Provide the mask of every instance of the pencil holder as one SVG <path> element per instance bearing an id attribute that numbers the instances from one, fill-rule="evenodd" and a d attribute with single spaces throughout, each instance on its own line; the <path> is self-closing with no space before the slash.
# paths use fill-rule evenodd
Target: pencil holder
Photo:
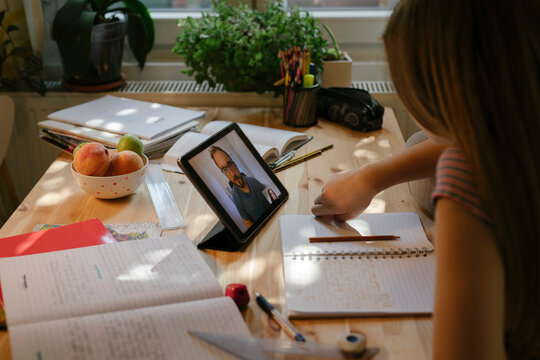
<path id="1" fill-rule="evenodd" d="M 283 98 L 283 120 L 285 125 L 296 127 L 306 127 L 314 125 L 317 123 L 316 105 L 317 101 L 317 94 L 319 89 L 319 85 L 317 82 L 314 86 L 304 88 L 300 87 L 287 88 Z"/>

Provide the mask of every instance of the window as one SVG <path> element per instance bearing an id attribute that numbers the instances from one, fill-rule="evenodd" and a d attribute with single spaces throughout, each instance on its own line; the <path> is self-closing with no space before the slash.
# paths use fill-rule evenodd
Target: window
<path id="1" fill-rule="evenodd" d="M 392 9 L 399 0 L 283 0 L 284 4 L 289 7 L 296 6 L 310 10 L 349 9 L 380 9 Z M 142 0 L 150 9 L 162 11 L 167 10 L 191 10 L 210 9 L 212 5 L 212 0 Z M 252 2 L 259 7 L 261 1 L 256 1 Z"/>

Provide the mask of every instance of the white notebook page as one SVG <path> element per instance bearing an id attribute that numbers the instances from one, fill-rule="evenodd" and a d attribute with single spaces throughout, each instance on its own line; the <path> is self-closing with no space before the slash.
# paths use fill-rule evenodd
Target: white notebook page
<path id="1" fill-rule="evenodd" d="M 323 223 L 309 215 L 287 216 L 280 217 L 280 226 L 284 264 L 284 272 L 288 312 L 290 317 L 325 317 L 432 313 L 433 307 L 435 261 L 431 243 L 427 240 L 417 214 L 411 213 L 388 213 L 384 214 L 362 214 L 357 218 L 348 222 L 349 228 L 337 228 L 332 224 Z M 360 233 L 366 235 L 386 234 L 401 236 L 398 240 L 362 242 L 309 243 L 309 237 L 324 236 L 353 235 Z M 416 252 L 416 248 L 427 252 L 426 256 L 404 255 L 395 255 L 401 251 Z M 378 255 L 365 255 L 366 252 L 377 252 Z"/>
<path id="2" fill-rule="evenodd" d="M 10 327 L 19 324 L 114 311 L 214 297 L 222 296 L 222 290 L 217 280 L 188 238 L 184 235 L 172 235 L 165 237 L 117 243 L 18 257 L 0 259 L 0 270 L 7 322 Z"/>
<path id="3" fill-rule="evenodd" d="M 248 336 L 250 333 L 234 302 L 228 296 L 212 299 L 95 315 L 10 327 L 10 339 L 14 359 L 77 359 L 96 360 L 106 359 L 110 360 L 129 359 L 236 359 L 231 356 L 209 344 L 188 334 L 187 330 L 193 330 L 234 335 Z"/>

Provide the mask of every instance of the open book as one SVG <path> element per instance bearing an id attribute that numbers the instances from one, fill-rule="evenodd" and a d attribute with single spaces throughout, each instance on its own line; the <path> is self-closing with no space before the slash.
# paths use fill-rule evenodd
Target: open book
<path id="1" fill-rule="evenodd" d="M 294 148 L 300 143 L 310 137 L 308 135 L 300 132 L 278 129 L 261 126 L 238 123 L 241 129 L 252 143 L 257 151 L 267 163 L 271 163 Z M 230 124 L 232 122 L 216 120 L 208 123 L 201 129 L 200 133 L 189 132 L 183 135 L 169 150 L 163 158 L 162 165 L 165 170 L 181 171 L 177 164 L 177 159 L 187 152 L 195 147 L 211 136 Z"/>
<path id="2" fill-rule="evenodd" d="M 280 229 L 284 266 L 284 273 L 288 311 L 291 318 L 315 318 L 380 315 L 411 314 L 425 314 L 433 312 L 435 263 L 432 244 L 427 240 L 418 216 L 414 213 L 385 213 L 383 214 L 362 214 L 357 218 L 341 224 L 323 222 L 310 215 L 288 215 L 280 217 Z M 309 237 L 322 236 L 360 235 L 396 235 L 401 237 L 397 240 L 379 241 L 359 241 L 310 243 Z"/>
<path id="3" fill-rule="evenodd" d="M 225 297 L 217 280 L 189 240 L 183 234 L 166 237 L 124 242 L 13 258 L 0 259 L 0 271 L 13 359 L 66 359 L 70 358 L 99 359 L 129 358 L 134 359 L 170 359 L 179 357 L 198 359 L 232 358 L 188 334 L 188 329 L 235 335 L 249 335 L 249 330 L 232 299 Z"/>

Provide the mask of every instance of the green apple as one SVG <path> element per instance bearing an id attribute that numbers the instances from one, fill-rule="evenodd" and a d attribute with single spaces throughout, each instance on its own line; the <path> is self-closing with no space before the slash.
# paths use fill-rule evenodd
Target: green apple
<path id="1" fill-rule="evenodd" d="M 82 147 L 87 144 L 89 144 L 89 142 L 83 142 L 79 144 L 74 148 L 72 155 L 75 156 L 76 152 Z"/>
<path id="2" fill-rule="evenodd" d="M 136 135 L 130 134 L 124 134 L 120 139 L 118 143 L 117 149 L 119 153 L 120 152 L 126 150 L 130 150 L 136 153 L 141 156 L 143 155 L 144 150 L 144 146 L 142 142 Z"/>

